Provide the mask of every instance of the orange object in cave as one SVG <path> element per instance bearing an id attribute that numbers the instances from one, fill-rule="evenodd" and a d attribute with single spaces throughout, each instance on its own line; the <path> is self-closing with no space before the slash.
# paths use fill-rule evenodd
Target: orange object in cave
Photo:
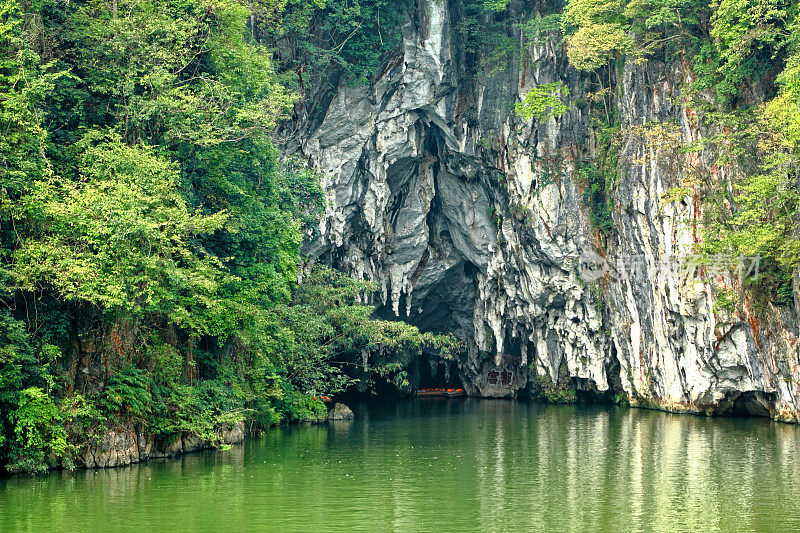
<path id="1" fill-rule="evenodd" d="M 466 396 L 462 388 L 455 389 L 451 388 L 447 389 L 441 388 L 429 388 L 427 389 L 421 389 L 417 391 L 416 396 L 419 397 L 443 397 L 450 398 L 461 397 Z"/>

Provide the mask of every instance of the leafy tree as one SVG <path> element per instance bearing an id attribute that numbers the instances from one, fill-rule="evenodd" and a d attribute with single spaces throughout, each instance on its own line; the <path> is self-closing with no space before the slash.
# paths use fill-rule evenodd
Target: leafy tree
<path id="1" fill-rule="evenodd" d="M 401 30 L 405 14 L 410 12 L 411 3 L 404 0 L 289 0 L 283 4 L 283 9 L 275 11 L 281 22 L 264 24 L 265 35 L 278 47 L 277 58 L 286 75 L 287 85 L 295 86 L 305 94 L 312 94 L 319 89 L 332 89 L 331 80 L 335 84 L 341 76 L 353 84 L 367 83 L 377 71 L 386 54 L 398 51 L 402 41 Z"/>
<path id="2" fill-rule="evenodd" d="M 371 288 L 333 274 L 313 275 L 298 287 L 302 234 L 311 231 L 323 205 L 318 177 L 298 161 L 282 161 L 270 137 L 279 119 L 290 109 L 296 97 L 273 67 L 272 52 L 257 42 L 256 35 L 266 30 L 274 42 L 293 41 L 293 48 L 280 47 L 279 62 L 284 69 L 309 64 L 320 51 L 317 75 L 334 68 L 358 84 L 371 76 L 386 53 L 399 47 L 403 6 L 386 0 L 339 1 L 265 0 L 248 6 L 236 0 L 132 0 L 23 3 L 11 0 L 0 7 L 0 200 L 0 441 L 0 467 L 36 472 L 60 460 L 68 466 L 86 441 L 120 424 L 137 424 L 163 439 L 185 432 L 215 444 L 220 425 L 247 418 L 259 429 L 281 421 L 317 418 L 326 411 L 319 397 L 380 376 L 402 385 L 402 366 L 424 346 L 451 343 L 405 325 L 373 320 L 370 306 L 357 304 Z M 368 353 L 369 371 L 354 370 L 363 353 Z"/>
<path id="3" fill-rule="evenodd" d="M 611 59 L 628 53 L 634 50 L 633 38 L 627 31 L 630 22 L 624 14 L 624 3 L 618 0 L 569 0 L 563 16 L 564 31 L 568 33 L 567 42 L 567 52 L 571 63 L 580 70 L 594 70 L 603 66 Z"/>
<path id="4" fill-rule="evenodd" d="M 713 74 L 717 96 L 724 102 L 729 102 L 737 93 L 742 81 L 766 71 L 765 64 L 774 60 L 778 52 L 787 45 L 791 36 L 790 26 L 786 23 L 796 15 L 797 6 L 791 7 L 793 3 L 782 0 L 717 0 L 713 5 L 714 11 L 710 32 L 717 51 L 713 60 L 717 70 Z"/>
<path id="5" fill-rule="evenodd" d="M 787 25 L 792 38 L 785 43 L 789 52 L 784 69 L 778 77 L 780 90 L 777 96 L 758 108 L 755 121 L 749 120 L 741 128 L 748 133 L 744 141 L 748 144 L 740 151 L 748 156 L 744 162 L 750 171 L 733 177 L 735 192 L 731 211 L 713 223 L 717 238 L 711 242 L 722 248 L 729 247 L 733 252 L 749 255 L 761 254 L 776 261 L 782 268 L 790 270 L 800 265 L 800 241 L 797 234 L 800 227 L 800 125 L 800 45 L 797 29 L 800 28 L 800 19 L 796 9 Z M 781 34 L 788 29 L 780 29 Z"/>
<path id="6" fill-rule="evenodd" d="M 705 5 L 697 0 L 568 0 L 561 23 L 567 36 L 567 53 L 571 63 L 580 70 L 592 71 L 607 65 L 609 61 L 624 57 L 635 60 L 650 55 L 665 48 L 677 54 L 684 53 L 697 45 Z"/>
<path id="7" fill-rule="evenodd" d="M 10 444 L 11 451 L 7 468 L 10 472 L 31 471 L 41 471 L 52 465 L 55 459 L 67 455 L 69 447 L 61 413 L 49 395 L 39 388 L 31 387 L 21 391 L 19 404 L 16 409 L 10 412 L 9 418 L 14 428 Z"/>
<path id="8" fill-rule="evenodd" d="M 223 277 L 216 259 L 205 256 L 190 243 L 194 236 L 220 229 L 225 220 L 225 212 L 203 216 L 190 211 L 177 189 L 178 173 L 174 165 L 143 146 L 131 147 L 122 143 L 117 135 L 87 137 L 87 147 L 80 160 L 80 178 L 78 182 L 56 181 L 41 182 L 20 204 L 29 212 L 34 234 L 22 241 L 14 254 L 13 276 L 21 290 L 33 292 L 47 286 L 67 300 L 85 301 L 114 312 L 141 313 L 161 313 L 179 326 L 206 332 L 210 329 L 201 317 L 215 309 L 215 291 Z"/>
<path id="9" fill-rule="evenodd" d="M 569 90 L 562 83 L 550 83 L 537 86 L 529 90 L 522 102 L 515 104 L 515 110 L 518 115 L 527 120 L 534 118 L 538 120 L 544 120 L 562 115 L 567 110 L 567 106 L 562 99 L 569 97 Z"/>

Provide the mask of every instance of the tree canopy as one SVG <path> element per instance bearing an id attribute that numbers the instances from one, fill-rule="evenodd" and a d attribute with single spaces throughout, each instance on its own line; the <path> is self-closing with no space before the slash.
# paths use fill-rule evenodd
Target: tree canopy
<path id="1" fill-rule="evenodd" d="M 375 70 L 379 54 L 365 53 L 369 47 L 384 50 L 397 45 L 397 12 L 392 2 L 265 1 L 251 5 L 235 0 L 40 0 L 34 3 L 10 0 L 0 6 L 0 259 L 0 465 L 13 472 L 46 469 L 54 459 L 68 467 L 85 442 L 120 424 L 135 423 L 162 437 L 187 432 L 212 442 L 218 425 L 247 418 L 258 429 L 285 420 L 315 419 L 325 412 L 319 397 L 380 379 L 407 389 L 404 365 L 424 348 L 445 357 L 456 344 L 451 338 L 422 333 L 412 326 L 372 318 L 373 307 L 360 304 L 374 288 L 318 266 L 301 275 L 303 233 L 322 211 L 323 197 L 316 174 L 297 161 L 282 159 L 271 138 L 278 121 L 293 107 L 299 86 L 284 74 L 296 65 L 318 59 L 345 69 L 357 81 Z M 276 70 L 272 50 L 255 37 L 256 29 L 270 27 L 271 42 L 294 39 L 297 58 L 277 54 L 281 68 Z M 324 34 L 338 44 L 319 59 L 322 43 L 307 34 L 309 18 L 325 14 Z"/>

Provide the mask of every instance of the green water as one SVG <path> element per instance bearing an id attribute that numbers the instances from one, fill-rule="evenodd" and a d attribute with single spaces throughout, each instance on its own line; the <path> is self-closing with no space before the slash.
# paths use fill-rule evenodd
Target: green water
<path id="1" fill-rule="evenodd" d="M 274 429 L 266 437 L 225 452 L 212 451 L 124 468 L 0 480 L 0 531 L 31 530 L 98 531 L 129 530 L 317 531 L 322 530 L 400 531 L 545 530 L 731 530 L 784 531 L 800 529 L 800 427 L 758 419 L 713 419 L 621 408 L 595 406 L 552 406 L 496 400 L 442 400 L 428 399 L 389 404 L 353 404 L 357 421 L 314 426 Z"/>

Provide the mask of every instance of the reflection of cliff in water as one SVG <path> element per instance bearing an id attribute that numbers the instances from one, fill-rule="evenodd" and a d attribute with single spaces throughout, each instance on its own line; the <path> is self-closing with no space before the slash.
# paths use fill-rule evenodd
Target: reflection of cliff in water
<path id="1" fill-rule="evenodd" d="M 705 418 L 606 406 L 546 406 L 538 403 L 469 399 L 352 403 L 356 419 L 346 423 L 280 427 L 229 451 L 191 454 L 178 459 L 97 471 L 57 472 L 42 478 L 17 477 L 0 481 L 0 522 L 3 528 L 46 529 L 56 523 L 65 530 L 96 531 L 174 523 L 187 530 L 238 529 L 294 530 L 300 523 L 304 529 L 374 530 L 377 523 L 396 530 L 429 530 L 435 525 L 454 530 L 677 530 L 797 530 L 800 526 L 796 505 L 800 498 L 800 428 L 756 418 Z M 176 501 L 176 494 L 192 495 Z"/>
<path id="2" fill-rule="evenodd" d="M 697 196 L 664 206 L 663 194 L 689 179 L 687 161 L 654 155 L 645 138 L 630 132 L 644 124 L 673 124 L 689 142 L 707 138 L 684 94 L 693 75 L 682 62 L 630 61 L 602 73 L 612 109 L 619 115 L 621 126 L 614 181 L 607 188 L 608 226 L 600 232 L 585 201 L 588 171 L 602 147 L 589 95 L 599 90 L 595 77 L 577 71 L 568 63 L 559 32 L 542 35 L 537 44 L 524 40 L 518 22 L 533 16 L 533 3 L 512 1 L 500 17 L 507 17 L 508 42 L 521 43 L 517 57 L 484 69 L 487 58 L 465 49 L 456 29 L 463 20 L 463 3 L 456 0 L 422 0 L 403 28 L 403 46 L 369 85 L 342 85 L 311 108 L 314 116 L 300 116 L 292 126 L 297 135 L 287 145 L 319 170 L 327 196 L 326 213 L 303 249 L 313 259 L 335 266 L 356 278 L 373 280 L 380 287 L 374 299 L 380 317 L 403 319 L 427 331 L 451 333 L 468 344 L 468 352 L 457 361 L 457 374 L 468 394 L 486 397 L 514 397 L 540 394 L 540 387 L 571 391 L 574 396 L 605 401 L 619 397 L 639 405 L 672 411 L 709 413 L 748 412 L 792 422 L 800 411 L 797 314 L 790 306 L 768 308 L 760 326 L 715 306 L 715 290 L 707 279 L 687 280 L 679 273 L 660 269 L 666 258 L 694 252 L 697 217 L 702 210 Z M 569 89 L 565 114 L 543 120 L 523 120 L 512 109 L 533 87 L 553 83 Z M 642 265 L 634 274 L 587 281 L 580 276 L 580 258 L 590 253 L 603 258 L 636 258 Z M 560 10 L 562 2 L 535 2 L 536 16 Z M 697 161 L 714 161 L 710 146 L 691 156 Z M 513 376 L 505 386 L 491 378 L 494 372 Z"/>

